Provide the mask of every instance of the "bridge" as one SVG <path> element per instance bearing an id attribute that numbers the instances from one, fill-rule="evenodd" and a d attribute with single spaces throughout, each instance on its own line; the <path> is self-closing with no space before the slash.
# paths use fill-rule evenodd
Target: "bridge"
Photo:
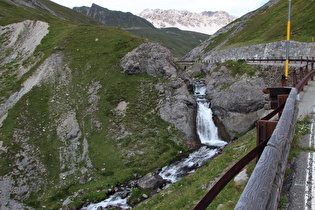
<path id="1" fill-rule="evenodd" d="M 313 111 L 314 103 L 307 104 L 308 100 L 299 101 L 299 97 L 303 96 L 305 98 L 307 86 L 310 82 L 315 85 L 313 81 L 315 75 L 314 62 L 314 58 L 296 59 L 290 61 L 306 65 L 290 72 L 291 81 L 287 81 L 283 76 L 281 79 L 281 87 L 271 88 L 265 89 L 269 94 L 271 101 L 271 108 L 274 109 L 271 113 L 256 122 L 252 129 L 256 127 L 257 133 L 257 146 L 234 165 L 220 178 L 194 208 L 195 210 L 206 209 L 208 206 L 225 186 L 251 161 L 257 158 L 257 163 L 253 172 L 235 208 L 236 210 L 269 209 L 277 209 L 279 201 L 289 154 L 300 107 L 302 111 L 302 116 Z M 265 59 L 247 59 L 248 62 L 257 63 L 284 62 L 285 60 L 281 58 L 267 58 Z M 312 205 L 312 195 L 306 195 L 306 205 Z M 315 155 L 314 158 L 309 157 L 309 163 L 315 162 Z M 307 186 L 311 190 L 315 186 L 315 182 L 313 187 Z M 278 115 L 278 120 L 273 119 Z"/>

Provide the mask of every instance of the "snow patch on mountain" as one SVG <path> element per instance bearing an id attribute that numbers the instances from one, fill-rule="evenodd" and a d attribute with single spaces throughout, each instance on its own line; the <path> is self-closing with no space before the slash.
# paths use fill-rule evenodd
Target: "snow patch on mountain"
<path id="1" fill-rule="evenodd" d="M 152 23 L 155 27 L 160 28 L 175 27 L 184 30 L 193 31 L 211 35 L 224 26 L 228 24 L 237 18 L 236 16 L 233 16 L 223 11 L 215 11 L 217 12 L 206 11 L 201 13 L 197 13 L 191 12 L 184 10 L 176 10 L 172 9 L 168 10 L 156 9 L 146 9 L 137 15 L 141 17 Z"/>

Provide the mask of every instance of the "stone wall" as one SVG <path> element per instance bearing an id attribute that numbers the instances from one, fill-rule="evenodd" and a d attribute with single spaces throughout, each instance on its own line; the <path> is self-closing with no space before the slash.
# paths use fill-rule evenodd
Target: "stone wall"
<path id="1" fill-rule="evenodd" d="M 201 58 L 201 62 L 208 62 L 212 63 L 219 62 L 223 62 L 227 60 L 235 60 L 251 58 L 262 58 L 281 57 L 286 58 L 286 41 L 278 41 L 280 42 L 275 42 L 262 44 L 243 47 L 224 50 L 216 51 L 212 51 L 203 55 Z M 290 58 L 310 57 L 314 56 L 315 52 L 314 47 L 315 43 L 308 43 L 302 42 L 290 41 Z"/>

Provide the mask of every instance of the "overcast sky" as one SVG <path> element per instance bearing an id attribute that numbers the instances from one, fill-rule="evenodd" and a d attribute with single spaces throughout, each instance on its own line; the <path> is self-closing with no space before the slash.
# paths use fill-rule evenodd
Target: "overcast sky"
<path id="1" fill-rule="evenodd" d="M 270 0 L 51 0 L 59 4 L 67 7 L 72 8 L 76 6 L 90 6 L 94 3 L 110 10 L 115 10 L 125 12 L 130 12 L 136 15 L 143 11 L 145 9 L 166 9 L 187 10 L 191 12 L 216 11 L 225 11 L 233 15 L 240 16 L 245 14 L 258 8 Z"/>

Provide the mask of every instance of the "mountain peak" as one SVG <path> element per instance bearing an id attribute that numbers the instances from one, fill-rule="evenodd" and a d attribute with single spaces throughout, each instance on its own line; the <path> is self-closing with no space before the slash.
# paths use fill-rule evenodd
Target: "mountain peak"
<path id="1" fill-rule="evenodd" d="M 147 20 L 152 23 L 155 27 L 160 28 L 172 27 L 176 27 L 182 30 L 194 31 L 207 34 L 214 34 L 218 30 L 229 23 L 236 19 L 237 17 L 231 15 L 224 11 L 214 11 L 216 12 L 209 11 L 205 11 L 201 13 L 196 13 L 185 10 L 179 10 L 171 9 L 167 10 L 157 9 L 146 9 L 140 13 L 139 16 Z"/>

